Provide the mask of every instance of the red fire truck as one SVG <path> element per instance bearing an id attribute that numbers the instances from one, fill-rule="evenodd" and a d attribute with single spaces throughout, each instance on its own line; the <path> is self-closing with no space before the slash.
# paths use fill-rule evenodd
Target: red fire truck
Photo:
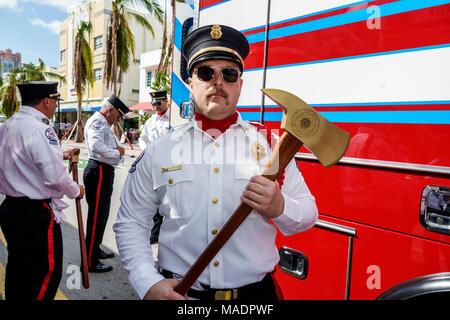
<path id="1" fill-rule="evenodd" d="M 257 121 L 272 129 L 280 128 L 282 109 L 262 96 L 260 88 L 276 88 L 291 92 L 305 101 L 337 126 L 351 133 L 350 145 L 342 161 L 326 170 L 309 151 L 303 148 L 298 151 L 296 160 L 317 202 L 320 214 L 318 223 L 310 231 L 285 238 L 280 232 L 277 240 L 280 256 L 278 279 L 286 299 L 402 299 L 450 294 L 450 2 L 437 0 L 382 0 L 368 1 L 336 0 L 307 1 L 289 0 L 197 0 L 183 4 L 177 4 L 174 25 L 175 32 L 173 61 L 171 118 L 174 125 L 181 123 L 189 93 L 185 83 L 185 64 L 180 53 L 183 40 L 190 30 L 199 26 L 214 24 L 229 25 L 243 32 L 250 44 L 250 53 L 245 62 L 244 85 L 238 108 L 244 120 Z"/>

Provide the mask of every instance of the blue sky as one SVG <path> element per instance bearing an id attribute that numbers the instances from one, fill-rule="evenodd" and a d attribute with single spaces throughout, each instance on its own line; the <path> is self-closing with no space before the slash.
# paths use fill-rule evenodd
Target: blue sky
<path id="1" fill-rule="evenodd" d="M 58 68 L 59 64 L 59 26 L 61 22 L 65 20 L 67 16 L 67 12 L 71 12 L 83 0 L 0 0 L 0 50 L 11 49 L 14 53 L 19 52 L 22 56 L 22 63 L 38 63 L 38 59 L 41 58 L 47 66 Z M 158 0 L 163 4 L 165 0 Z"/>
<path id="2" fill-rule="evenodd" d="M 66 12 L 81 1 L 75 0 L 0 0 L 0 50 L 11 49 L 14 53 L 18 52 L 22 54 L 22 63 L 38 63 L 38 58 L 41 58 L 47 66 L 58 67 L 59 55 L 59 25 L 67 16 Z"/>

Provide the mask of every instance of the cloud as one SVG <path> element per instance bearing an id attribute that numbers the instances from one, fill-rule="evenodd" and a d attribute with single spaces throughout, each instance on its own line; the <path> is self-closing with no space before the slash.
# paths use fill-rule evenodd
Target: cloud
<path id="1" fill-rule="evenodd" d="M 16 0 L 0 0 L 0 7 L 6 7 L 12 9 L 13 9 L 17 7 L 18 1 Z"/>
<path id="2" fill-rule="evenodd" d="M 52 21 L 48 23 L 39 18 L 34 18 L 36 19 L 29 19 L 28 21 L 32 24 L 38 26 L 40 26 L 48 30 L 57 35 L 58 33 L 59 35 L 61 21 L 57 20 Z"/>
<path id="3" fill-rule="evenodd" d="M 42 6 L 50 6 L 55 7 L 65 12 L 70 12 L 74 9 L 79 5 L 81 4 L 82 0 L 74 0 L 70 1 L 66 0 L 21 0 L 21 2 L 32 2 L 38 4 Z M 7 2 L 10 0 L 0 0 L 0 4 L 2 2 Z M 12 1 L 17 2 L 17 0 Z"/>

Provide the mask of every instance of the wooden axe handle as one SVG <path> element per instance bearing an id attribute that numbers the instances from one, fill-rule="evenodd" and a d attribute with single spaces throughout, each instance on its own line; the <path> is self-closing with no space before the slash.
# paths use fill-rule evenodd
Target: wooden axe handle
<path id="1" fill-rule="evenodd" d="M 250 213 L 252 208 L 242 202 L 219 232 L 203 252 L 174 289 L 178 293 L 184 296 L 195 282 L 203 271 L 224 245 L 235 231 Z M 272 153 L 272 155 L 262 175 L 273 181 L 275 181 L 303 144 L 302 142 L 287 132 L 284 132 L 277 143 Z"/>
<path id="2" fill-rule="evenodd" d="M 84 288 L 87 289 L 89 288 L 89 277 L 88 272 L 87 253 L 86 248 L 84 231 L 83 222 L 82 216 L 81 203 L 80 199 L 75 198 L 76 205 L 77 217 L 79 234 L 80 250 L 82 262 L 81 261 L 82 280 Z M 78 168 L 77 164 L 78 160 L 77 158 L 76 161 L 72 162 L 72 169 L 73 179 L 78 185 Z M 76 157 L 78 158 L 78 154 Z"/>

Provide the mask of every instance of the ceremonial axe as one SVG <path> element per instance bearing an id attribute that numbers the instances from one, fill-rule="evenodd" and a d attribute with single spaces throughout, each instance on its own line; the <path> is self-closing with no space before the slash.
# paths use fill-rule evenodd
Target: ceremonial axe
<path id="1" fill-rule="evenodd" d="M 78 226 L 81 258 L 82 283 L 84 288 L 87 289 L 89 288 L 89 277 L 88 272 L 87 253 L 86 249 L 83 222 L 80 199 L 75 198 L 77 215 Z M 73 175 L 73 180 L 79 185 L 78 178 L 78 165 L 80 150 L 79 148 L 74 148 L 71 153 L 68 169 L 70 174 L 71 171 Z"/>
<path id="2" fill-rule="evenodd" d="M 279 139 L 265 168 L 262 175 L 273 181 L 275 181 L 303 144 L 317 157 L 324 167 L 330 167 L 339 161 L 345 153 L 348 147 L 350 139 L 350 134 L 334 125 L 298 97 L 286 91 L 275 89 L 262 89 L 263 93 L 284 109 L 281 128 L 285 131 Z M 252 210 L 248 205 L 241 203 L 219 232 L 173 290 L 184 296 L 210 262 Z"/>

